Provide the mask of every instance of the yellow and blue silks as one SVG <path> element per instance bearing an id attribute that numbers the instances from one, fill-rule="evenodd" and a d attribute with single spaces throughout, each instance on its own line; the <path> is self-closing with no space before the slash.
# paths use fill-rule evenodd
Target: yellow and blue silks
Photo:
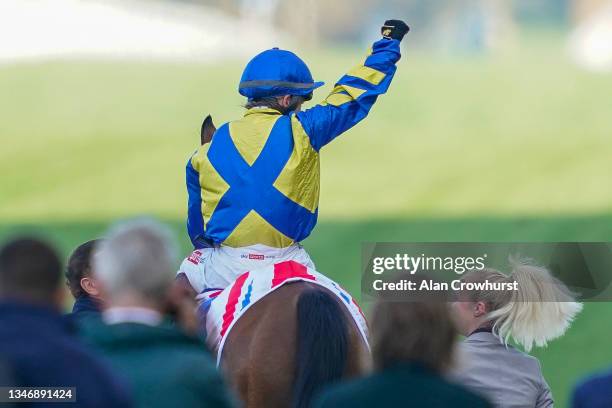
<path id="1" fill-rule="evenodd" d="M 211 142 L 200 147 L 188 161 L 186 171 L 188 198 L 188 234 L 197 249 L 210 244 L 243 247 L 259 244 L 282 249 L 305 239 L 316 225 L 318 212 L 320 169 L 319 153 L 321 148 L 365 118 L 379 95 L 386 93 L 396 70 L 396 64 L 400 57 L 400 41 L 383 38 L 373 44 L 372 51 L 362 65 L 356 67 L 343 76 L 324 102 L 304 111 L 285 115 L 270 108 L 254 108 L 247 111 L 242 119 L 224 124 L 215 133 Z"/>

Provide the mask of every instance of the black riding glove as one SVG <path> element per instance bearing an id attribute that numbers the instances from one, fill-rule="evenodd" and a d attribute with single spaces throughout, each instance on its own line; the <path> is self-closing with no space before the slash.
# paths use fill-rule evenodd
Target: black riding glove
<path id="1" fill-rule="evenodd" d="M 410 28 L 406 23 L 400 20 L 387 20 L 381 29 L 381 33 L 384 38 L 395 39 L 401 41 L 408 32 L 409 32 Z"/>

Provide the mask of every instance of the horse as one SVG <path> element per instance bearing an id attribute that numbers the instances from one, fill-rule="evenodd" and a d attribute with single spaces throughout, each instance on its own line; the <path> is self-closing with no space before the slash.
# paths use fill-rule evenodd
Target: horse
<path id="1" fill-rule="evenodd" d="M 308 408 L 314 396 L 326 386 L 343 379 L 361 376 L 370 370 L 372 364 L 369 350 L 352 316 L 336 295 L 320 285 L 306 281 L 287 283 L 265 296 L 246 311 L 237 321 L 227 336 L 220 362 L 220 367 L 234 392 L 247 408 Z M 196 294 L 185 274 L 178 274 L 174 285 L 179 298 L 195 298 Z"/>
<path id="2" fill-rule="evenodd" d="M 248 309 L 235 324 L 227 336 L 220 362 L 220 367 L 236 394 L 248 408 L 305 408 L 310 406 L 314 396 L 326 386 L 342 379 L 364 375 L 371 367 L 371 359 L 368 347 L 349 311 L 333 293 L 321 286 L 307 281 L 298 281 L 285 284 L 269 294 Z M 210 143 L 216 129 L 209 114 L 204 120 L 201 129 L 201 144 Z M 189 286 L 186 276 L 179 276 L 183 286 Z"/>

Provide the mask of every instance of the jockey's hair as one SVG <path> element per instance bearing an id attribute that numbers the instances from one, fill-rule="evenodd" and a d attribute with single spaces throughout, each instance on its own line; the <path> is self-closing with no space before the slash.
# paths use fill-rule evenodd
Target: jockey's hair
<path id="1" fill-rule="evenodd" d="M 395 293 L 381 292 L 380 296 L 374 305 L 371 322 L 372 354 L 376 370 L 383 370 L 400 362 L 418 362 L 438 373 L 445 373 L 453 366 L 457 332 L 451 316 L 445 293 L 435 293 L 422 298 L 409 299 Z M 431 277 L 426 277 L 420 274 L 400 274 L 393 280 L 400 281 L 405 278 L 416 282 L 417 288 L 424 279 L 431 281 Z"/>
<path id="2" fill-rule="evenodd" d="M 105 240 L 100 245 L 94 256 L 94 274 L 100 281 L 111 299 L 119 295 L 135 295 L 150 301 L 159 302 L 163 299 L 175 275 L 174 266 L 177 253 L 172 235 L 166 227 L 155 221 L 143 218 L 120 223 L 110 229 Z"/>
<path id="3" fill-rule="evenodd" d="M 251 109 L 257 107 L 265 108 L 265 107 L 277 110 L 283 114 L 293 111 L 302 103 L 309 99 L 304 97 L 295 95 L 291 95 L 291 100 L 289 106 L 286 108 L 280 105 L 277 96 L 267 97 L 255 99 L 249 99 L 244 106 L 247 109 Z"/>
<path id="4" fill-rule="evenodd" d="M 529 353 L 534 344 L 539 347 L 547 346 L 547 342 L 563 335 L 575 317 L 582 310 L 582 304 L 575 301 L 575 295 L 559 280 L 552 275 L 549 270 L 544 267 L 535 265 L 532 261 L 515 256 L 510 256 L 509 261 L 511 268 L 511 275 L 506 275 L 498 270 L 486 268 L 481 270 L 473 270 L 466 273 L 460 281 L 467 282 L 494 282 L 517 283 L 517 291 L 497 291 L 475 290 L 466 291 L 469 300 L 475 302 L 484 302 L 488 313 L 486 316 L 494 334 L 506 345 L 511 337 Z"/>

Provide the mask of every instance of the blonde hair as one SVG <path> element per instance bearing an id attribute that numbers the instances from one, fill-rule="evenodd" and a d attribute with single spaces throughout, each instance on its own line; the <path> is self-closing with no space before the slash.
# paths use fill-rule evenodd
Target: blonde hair
<path id="1" fill-rule="evenodd" d="M 497 270 L 493 269 L 474 270 L 465 274 L 461 281 L 468 282 L 488 282 L 517 283 L 517 291 L 495 291 L 475 290 L 469 291 L 469 299 L 476 302 L 481 301 L 485 303 L 488 313 L 487 318 L 492 324 L 493 333 L 497 335 L 503 343 L 507 344 L 510 337 L 527 351 L 531 350 L 534 344 L 539 347 L 547 346 L 547 342 L 563 335 L 575 317 L 582 310 L 582 304 L 575 301 L 575 295 L 560 281 L 551 275 L 548 269 L 534 264 L 528 260 L 510 256 L 509 260 L 512 272 L 508 276 Z"/>

